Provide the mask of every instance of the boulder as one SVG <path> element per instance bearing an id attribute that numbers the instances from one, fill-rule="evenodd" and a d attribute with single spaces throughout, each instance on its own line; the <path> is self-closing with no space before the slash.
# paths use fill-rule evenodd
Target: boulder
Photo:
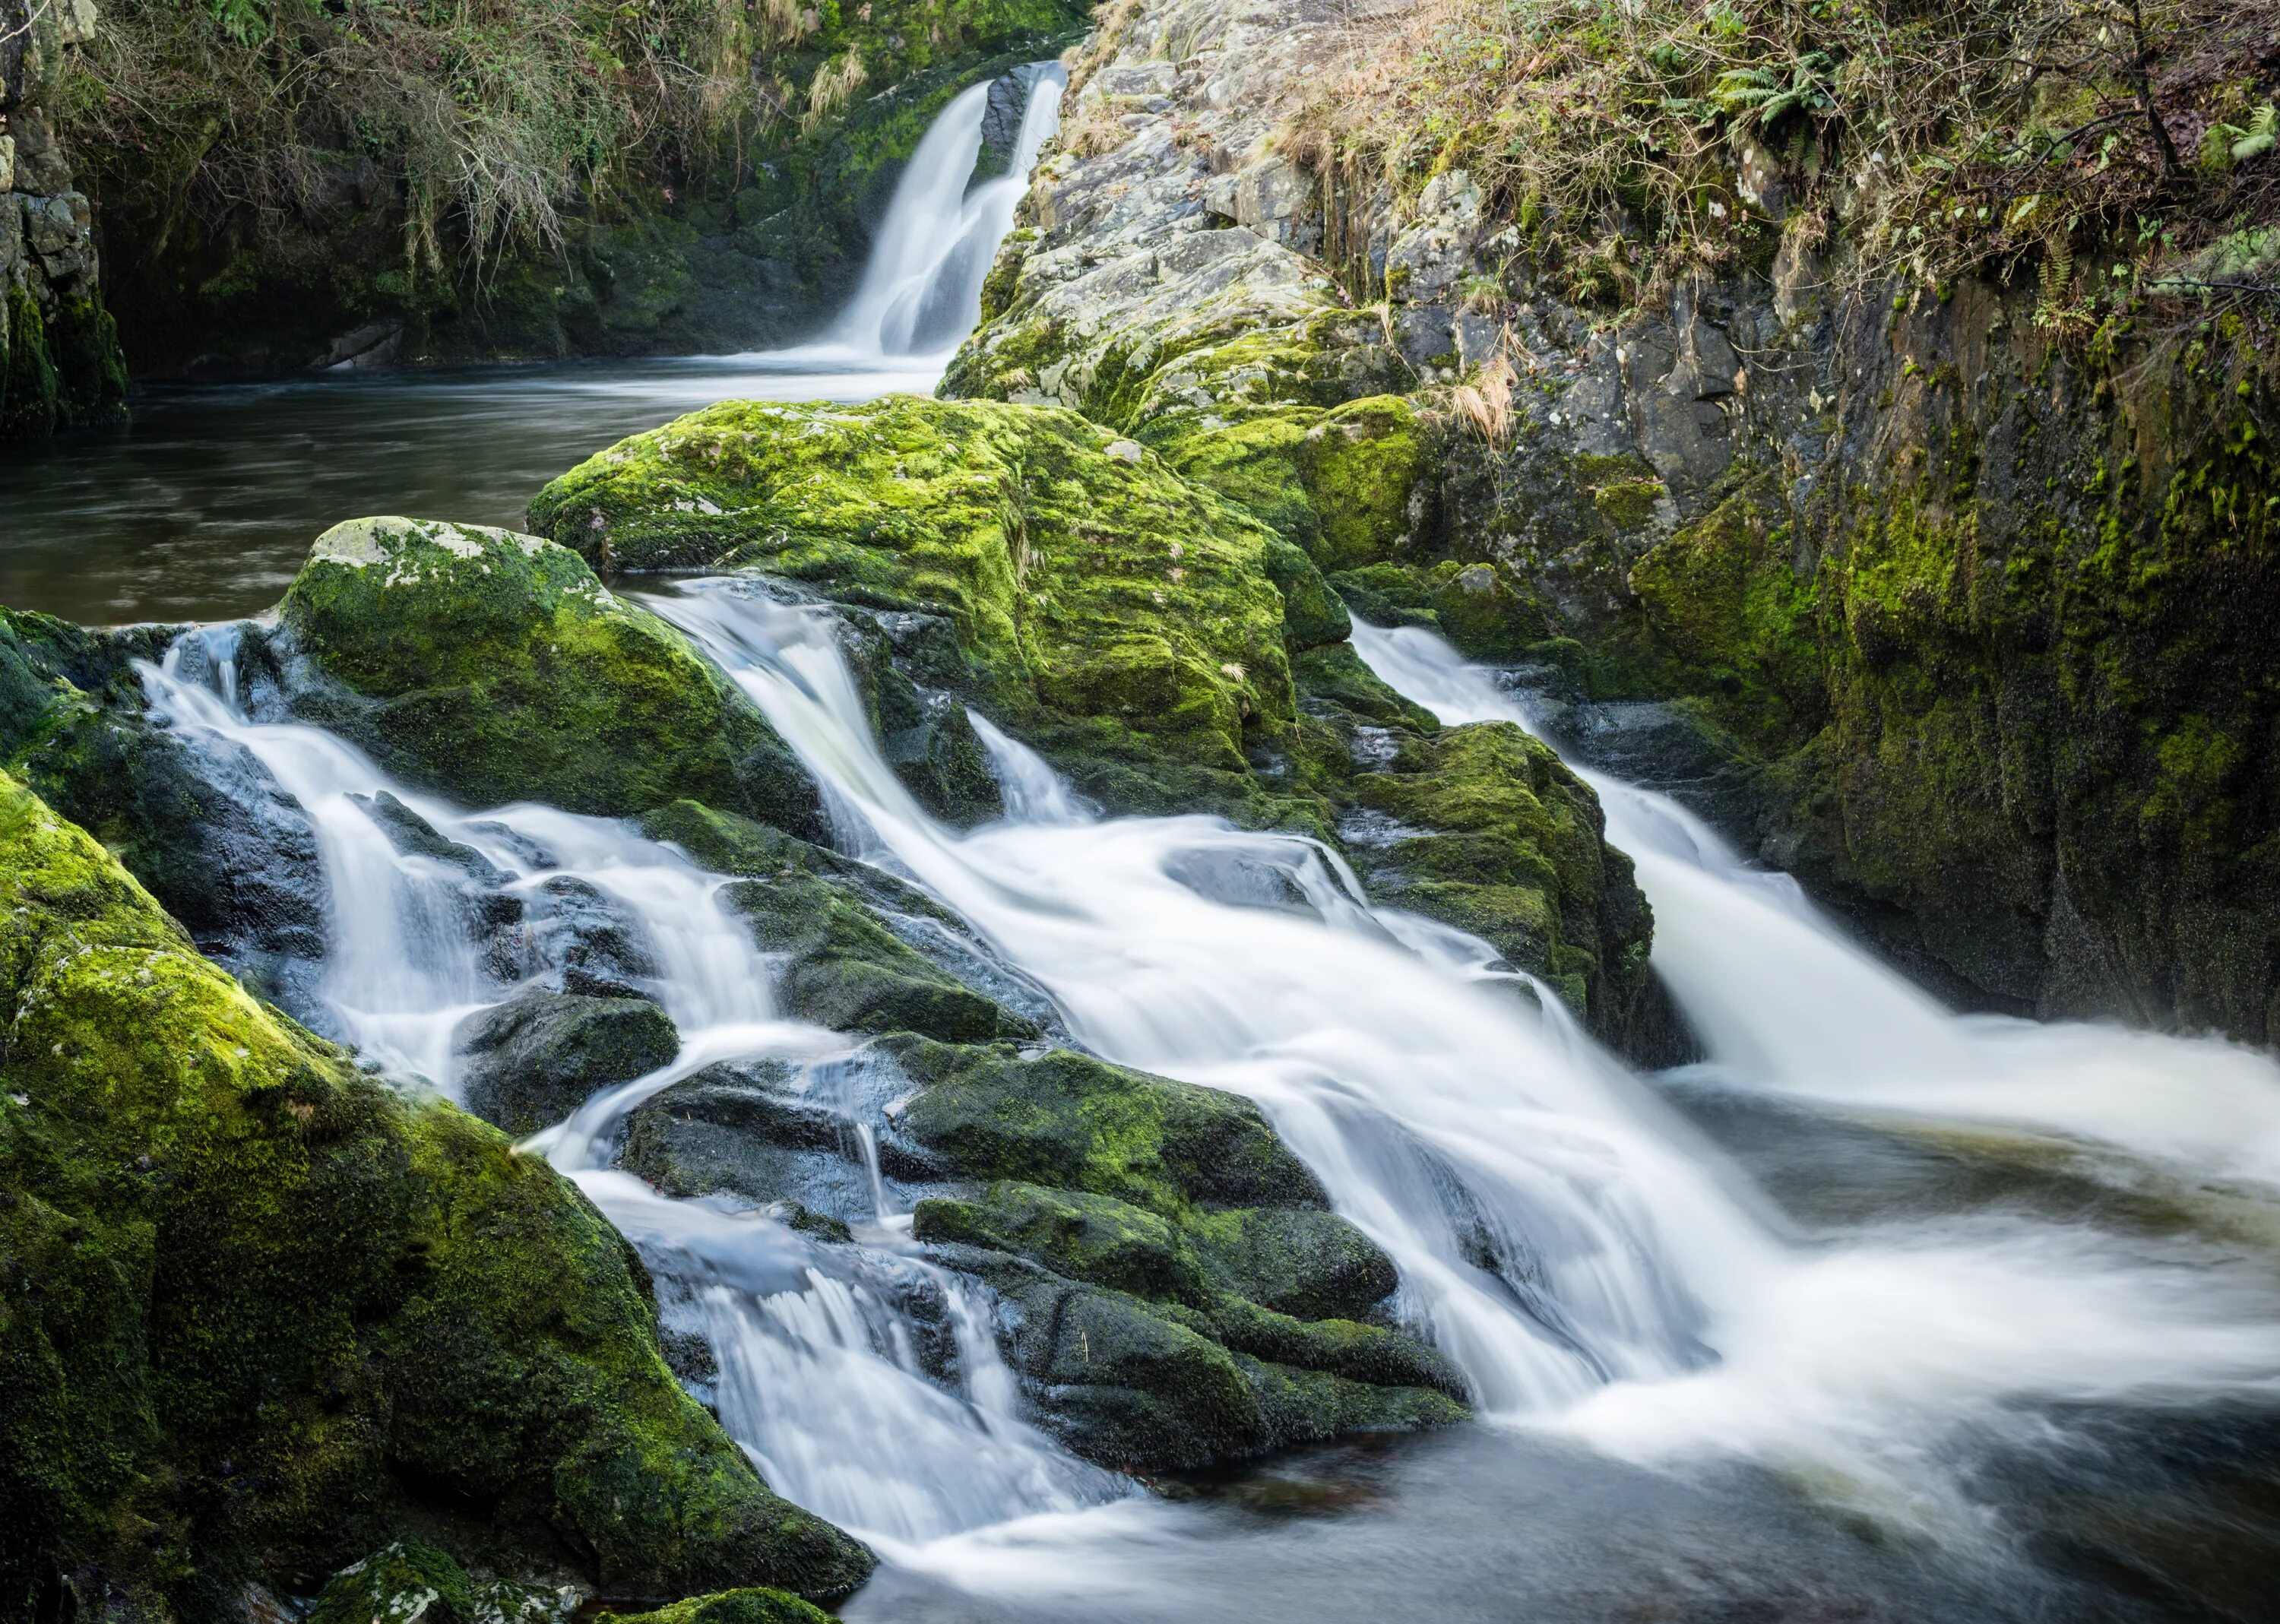
<path id="1" fill-rule="evenodd" d="M 57 1570 L 157 1613 L 188 1614 L 263 1574 L 314 1579 L 386 1543 L 407 1516 L 484 1545 L 576 1561 L 591 1584 L 619 1594 L 686 1595 L 759 1579 L 820 1597 L 847 1593 L 870 1571 L 864 1547 L 777 1497 L 660 1359 L 645 1273 L 620 1236 L 543 1160 L 514 1155 L 505 1136 L 445 1103 L 407 1099 L 259 1003 L 203 957 L 112 858 L 11 779 L 0 778 L 0 861 L 14 888 L 0 930 L 9 1087 L 0 1096 L 0 1255 L 38 1290 L 9 1289 L 0 1307 L 0 1579 L 15 1587 Z"/>
<path id="2" fill-rule="evenodd" d="M 493 528 L 378 517 L 339 524 L 320 537 L 280 608 L 289 647 L 323 678 L 297 686 L 294 708 L 362 744 L 402 777 L 474 805 L 534 798 L 576 812 L 634 815 L 685 796 L 737 809 L 796 831 L 822 827 L 815 788 L 751 704 L 674 628 L 611 592 L 575 553 L 537 538 Z"/>
<path id="3" fill-rule="evenodd" d="M 679 1053 L 679 1037 L 672 1021 L 657 1004 L 642 998 L 591 997 L 533 989 L 466 1019 L 454 1037 L 463 1061 L 462 1087 L 469 1109 L 487 1121 L 520 1137 L 566 1119 L 597 1091 L 660 1069 Z"/>

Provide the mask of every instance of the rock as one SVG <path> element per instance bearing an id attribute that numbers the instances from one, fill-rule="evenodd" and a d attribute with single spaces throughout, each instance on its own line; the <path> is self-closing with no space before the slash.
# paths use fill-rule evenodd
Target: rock
<path id="1" fill-rule="evenodd" d="M 619 1594 L 686 1594 L 759 1577 L 817 1597 L 845 1594 L 870 1571 L 863 1547 L 775 1497 L 659 1359 L 644 1276 L 626 1244 L 565 1180 L 455 1107 L 406 1099 L 269 1010 L 206 960 L 104 850 L 11 780 L 0 781 L 0 866 L 13 878 L 15 905 L 0 920 L 0 963 L 7 966 L 9 1089 L 0 1104 L 0 1254 L 44 1283 L 0 1315 L 0 1473 L 11 1505 L 10 1555 L 182 1612 L 266 1572 L 326 1572 L 346 1539 L 384 1541 L 398 1518 L 482 1545 L 577 1556 L 590 1583 Z M 154 1527 L 187 1494 L 210 1509 L 158 1540 L 119 1543 L 105 1530 Z"/>
<path id="2" fill-rule="evenodd" d="M 972 1200 L 936 1198 L 920 1202 L 915 1210 L 913 1235 L 922 1242 L 967 1245 L 1028 1256 L 1064 1277 L 1145 1296 L 1194 1300 L 1203 1295 L 1202 1274 L 1193 1256 L 1164 1219 L 1111 1197 L 1050 1189 L 1013 1181 L 999 1181 Z"/>
<path id="3" fill-rule="evenodd" d="M 589 882 L 570 875 L 554 875 L 539 883 L 531 900 L 530 927 L 538 953 L 556 968 L 563 992 L 611 1000 L 652 997 L 658 967 L 640 923 L 631 913 Z"/>
<path id="4" fill-rule="evenodd" d="M 654 1004 L 641 998 L 586 997 L 534 989 L 467 1018 L 455 1034 L 455 1046 L 463 1058 L 462 1087 L 471 1112 L 516 1136 L 524 1136 L 566 1119 L 597 1091 L 646 1074 L 671 1063 L 680 1048 L 673 1021 Z"/>
<path id="5" fill-rule="evenodd" d="M 1243 772 L 1247 744 L 1291 725 L 1281 600 L 1259 567 L 1270 533 L 1148 458 L 1136 464 L 1107 454 L 1114 436 L 1066 412 L 892 396 L 857 407 L 722 404 L 611 449 L 549 486 L 532 504 L 533 521 L 566 544 L 621 567 L 744 567 L 793 580 L 848 602 L 944 618 L 956 628 L 965 697 L 990 704 L 1006 721 L 1070 727 L 1098 750 Z"/>
<path id="6" fill-rule="evenodd" d="M 649 1612 L 604 1614 L 615 1624 L 830 1624 L 831 1616 L 798 1597 L 782 1591 L 758 1588 L 743 1588 L 689 1598 Z"/>
<path id="7" fill-rule="evenodd" d="M 781 984 L 788 1011 L 836 1030 L 875 1033 L 905 1031 L 959 1043 L 1034 1035 L 1034 1026 L 967 988 L 898 939 L 829 881 L 796 871 L 769 880 L 740 881 L 724 891 L 724 899 L 749 922 L 761 948 L 787 957 Z"/>
<path id="8" fill-rule="evenodd" d="M 974 1177 L 1013 1180 L 1105 1195 L 1159 1212 L 1194 1204 L 1324 1205 L 1328 1201 L 1313 1173 L 1283 1146 L 1254 1104 L 1237 1097 L 1120 1067 L 1067 1049 L 1027 1058 L 1005 1048 L 962 1048 L 905 1040 L 890 1046 L 913 1079 L 925 1086 L 901 1118 L 905 1131 Z"/>
<path id="9" fill-rule="evenodd" d="M 1335 1213 L 1307 1208 L 1260 1208 L 1204 1214 L 1183 1227 L 1203 1269 L 1220 1289 L 1297 1320 L 1360 1320 L 1397 1289 L 1399 1278 L 1391 1259 L 1350 1221 Z"/>
<path id="10" fill-rule="evenodd" d="M 338 1572 L 327 1582 L 308 1615 L 309 1624 L 569 1624 L 582 1598 L 576 1587 L 520 1584 L 494 1578 L 472 1578 L 449 1552 L 417 1541 L 399 1538 L 381 1551 Z M 293 1615 L 284 1612 L 276 1623 L 282 1624 Z"/>
<path id="11" fill-rule="evenodd" d="M 673 627 L 612 595 L 573 551 L 508 531 L 397 519 L 369 519 L 337 525 L 319 539 L 281 607 L 289 647 L 327 681 L 301 684 L 291 696 L 296 708 L 363 744 L 403 777 L 475 805 L 531 797 L 572 811 L 610 815 L 635 814 L 685 796 L 741 809 L 794 830 L 821 827 L 816 789 L 754 707 Z"/>

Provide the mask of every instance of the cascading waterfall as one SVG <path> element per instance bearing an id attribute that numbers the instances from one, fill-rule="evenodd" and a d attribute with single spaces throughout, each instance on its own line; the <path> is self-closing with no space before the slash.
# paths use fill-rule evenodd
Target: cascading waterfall
<path id="1" fill-rule="evenodd" d="M 2175 1240 L 1999 1215 L 1882 1227 L 1803 1247 L 1785 1239 L 1741 1180 L 1608 1058 L 1483 974 L 1484 945 L 1444 927 L 1367 905 L 1332 858 L 1308 843 L 1198 817 L 1089 820 L 1065 798 L 1037 798 L 1044 766 L 1003 735 L 986 735 L 1006 782 L 1028 787 L 1035 820 L 954 834 L 917 808 L 879 755 L 823 613 L 776 604 L 746 582 L 716 580 L 650 602 L 713 653 L 862 829 L 866 850 L 943 899 L 1011 964 L 1048 989 L 1077 1038 L 1111 1058 L 1256 1098 L 1348 1215 L 1401 1265 L 1404 1308 L 1467 1370 L 1489 1415 L 1564 1433 L 1637 1459 L 1729 1451 L 1783 1463 L 1886 1517 L 1971 1528 L 1953 1440 L 2047 1431 L 2033 1405 L 2191 1404 L 2280 1393 L 2280 1307 L 2267 1271 Z M 1770 881 L 1737 882 L 1786 906 Z M 1268 903 L 1295 889 L 1304 908 Z"/>
<path id="2" fill-rule="evenodd" d="M 2261 1053 L 2222 1041 L 2190 1041 L 2109 1027 L 1957 1015 L 1857 946 L 1809 903 L 1791 878 L 1747 867 L 1708 827 L 1672 800 L 1570 762 L 1602 799 L 1610 842 L 1630 854 L 1656 915 L 1654 964 L 1723 1069 L 1753 1085 L 1869 1110 L 2015 1127 L 2107 1145 L 2173 1165 L 2186 1174 L 2280 1182 L 2280 1067 Z M 1512 720 L 1544 737 L 1523 700 L 1429 632 L 1355 626 L 1356 650 L 1387 683 L 1449 723 Z"/>
<path id="3" fill-rule="evenodd" d="M 311 1004 L 294 1012 L 388 1068 L 457 1092 L 458 1025 L 548 970 L 538 950 L 484 951 L 485 914 L 471 907 L 470 864 L 481 867 L 491 895 L 535 900 L 550 882 L 582 881 L 613 903 L 654 967 L 646 982 L 681 1032 L 681 1051 L 666 1067 L 604 1091 L 535 1142 L 643 1251 L 663 1282 L 666 1323 L 705 1337 L 720 1368 L 713 1399 L 727 1425 L 782 1494 L 888 1546 L 1034 1513 L 1073 1510 L 1130 1492 L 1123 1481 L 1067 1456 L 1020 1419 L 1015 1389 L 974 1290 L 911 1254 L 906 1218 L 879 1205 L 859 1248 L 821 1246 L 766 1214 L 666 1198 L 609 1165 L 613 1130 L 641 1101 L 714 1063 L 773 1059 L 789 1064 L 817 1104 L 836 1106 L 832 1082 L 856 1045 L 837 1033 L 775 1016 L 768 960 L 718 897 L 727 881 L 620 822 L 523 804 L 472 814 L 397 783 L 365 754 L 320 728 L 249 711 L 238 686 L 239 627 L 191 630 L 157 664 L 139 667 L 151 711 L 195 752 L 245 750 L 299 803 L 318 835 L 331 942 Z M 928 1376 L 897 1302 L 915 1294 L 936 1304 L 951 1333 L 947 1387 Z M 405 820 L 417 819 L 427 838 L 402 842 Z"/>
<path id="4" fill-rule="evenodd" d="M 1032 81 L 1008 173 L 967 189 L 981 150 L 990 85 L 975 85 L 956 97 L 933 124 L 903 171 L 861 281 L 849 305 L 820 344 L 788 354 L 866 362 L 915 357 L 947 358 L 979 320 L 982 284 L 1028 182 L 1029 168 L 1059 127 L 1058 108 L 1067 73 L 1054 63 L 1031 65 Z"/>

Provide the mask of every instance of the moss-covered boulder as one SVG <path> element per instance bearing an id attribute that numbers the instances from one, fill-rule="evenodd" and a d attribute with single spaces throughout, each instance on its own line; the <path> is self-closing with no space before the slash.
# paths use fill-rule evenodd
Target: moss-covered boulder
<path id="1" fill-rule="evenodd" d="M 325 1574 L 385 1543 L 407 1516 L 554 1556 L 568 1548 L 597 1583 L 621 1593 L 684 1594 L 760 1579 L 820 1597 L 851 1589 L 871 1566 L 862 1547 L 771 1494 L 742 1454 L 676 1383 L 659 1357 L 643 1271 L 623 1242 L 566 1181 L 454 1107 L 404 1099 L 262 1004 L 208 962 L 105 851 L 12 780 L 0 780 L 0 866 L 8 892 L 0 923 L 0 1583 L 15 1595 L 57 1574 L 189 1612 L 249 1579 L 306 1594 Z"/>
<path id="2" fill-rule="evenodd" d="M 659 1069 L 672 1062 L 679 1050 L 679 1036 L 670 1018 L 653 1002 L 640 998 L 578 995 L 533 989 L 466 1019 L 454 1036 L 463 1058 L 462 1088 L 469 1111 L 511 1134 L 523 1137 L 568 1117 L 595 1092 Z"/>
<path id="3" fill-rule="evenodd" d="M 897 938 L 837 884 L 810 873 L 790 868 L 767 880 L 738 881 L 725 891 L 725 899 L 751 927 L 756 941 L 766 951 L 785 956 L 779 986 L 788 1012 L 836 1030 L 872 1033 L 906 1031 L 951 1041 L 979 1041 L 1034 1034 L 1035 1027 L 965 986 Z"/>
<path id="4" fill-rule="evenodd" d="M 294 648 L 330 681 L 296 694 L 296 708 L 361 743 L 402 776 L 475 805 L 527 797 L 589 814 L 635 814 L 686 796 L 741 809 L 790 829 L 820 827 L 815 789 L 754 707 L 673 627 L 609 591 L 576 553 L 535 537 L 486 527 L 378 517 L 339 524 L 320 536 L 282 603 L 280 618 Z"/>
<path id="5" fill-rule="evenodd" d="M 634 1613 L 607 1612 L 602 1615 L 619 1624 L 829 1624 L 829 1615 L 798 1597 L 778 1590 L 749 1587 L 686 1599 L 651 1612 Z"/>
<path id="6" fill-rule="evenodd" d="M 847 603 L 944 616 L 955 630 L 967 692 L 1024 729 L 1059 727 L 1084 736 L 1095 752 L 1168 755 L 1229 772 L 1244 770 L 1244 750 L 1287 734 L 1292 718 L 1282 600 L 1263 566 L 1273 532 L 1166 467 L 1154 454 L 1067 411 L 892 396 L 860 406 L 723 404 L 618 444 L 545 488 L 530 507 L 533 527 L 606 568 L 742 567 L 798 581 Z"/>

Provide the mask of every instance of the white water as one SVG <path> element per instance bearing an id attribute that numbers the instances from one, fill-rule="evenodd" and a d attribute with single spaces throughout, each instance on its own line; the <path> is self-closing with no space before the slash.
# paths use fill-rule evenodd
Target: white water
<path id="1" fill-rule="evenodd" d="M 1255 1097 L 1351 1216 L 1401 1265 L 1406 1312 L 1463 1366 L 1488 1416 L 1557 1431 L 1637 1459 L 1733 1452 L 1774 1462 L 1880 1516 L 1954 1531 L 1976 1525 L 1957 1453 L 1963 1443 L 2047 1432 L 2037 1404 L 2191 1404 L 2280 1393 L 2280 1307 L 2269 1258 L 2225 1258 L 2182 1243 L 2001 1214 L 1879 1228 L 1805 1246 L 1782 1238 L 1744 1183 L 1604 1054 L 1482 975 L 1479 943 L 1363 903 L 1336 862 L 1306 842 L 1193 818 L 1087 820 L 1063 803 L 1036 820 L 951 833 L 916 808 L 877 754 L 836 647 L 816 620 L 723 581 L 652 600 L 728 668 L 864 831 L 867 849 L 944 899 L 1011 964 L 1048 989 L 1077 1038 L 1112 1058 Z M 1013 742 L 990 736 L 1004 780 L 1028 785 L 1042 766 Z M 1792 909 L 1766 876 L 1729 881 L 1752 909 Z M 1505 1266 L 1492 1273 L 1467 1259 L 1467 1234 L 1491 1235 Z M 1787 991 L 1752 1021 L 1776 1027 L 1795 1007 Z M 957 1570 L 979 1555 L 964 1543 L 928 1559 Z M 1255 905 L 1281 889 L 1304 896 L 1304 909 Z M 1806 1018 L 1842 1030 L 1843 1009 Z"/>
<path id="2" fill-rule="evenodd" d="M 989 85 L 974 85 L 953 100 L 930 127 L 900 176 L 860 283 L 843 314 L 816 343 L 781 353 L 789 360 L 868 367 L 918 360 L 938 371 L 979 320 L 982 286 L 1028 181 L 1028 171 L 1056 131 L 1066 72 L 1056 63 L 1038 65 L 1008 173 L 967 189 L 979 155 Z"/>
<path id="3" fill-rule="evenodd" d="M 2112 1027 L 1957 1015 L 1866 952 L 1806 900 L 1791 879 L 1746 866 L 1710 828 L 1669 798 L 1577 766 L 1602 799 L 1610 842 L 1631 855 L 1655 914 L 1654 964 L 1722 1066 L 1763 1087 L 1844 1104 L 1931 1119 L 2006 1125 L 2118 1149 L 2194 1175 L 2280 1183 L 2280 1069 L 2268 1055 L 2220 1040 L 2185 1040 Z M 1355 648 L 1388 684 L 1450 723 L 1511 720 L 1541 734 L 1520 700 L 1429 632 L 1356 626 Z"/>

